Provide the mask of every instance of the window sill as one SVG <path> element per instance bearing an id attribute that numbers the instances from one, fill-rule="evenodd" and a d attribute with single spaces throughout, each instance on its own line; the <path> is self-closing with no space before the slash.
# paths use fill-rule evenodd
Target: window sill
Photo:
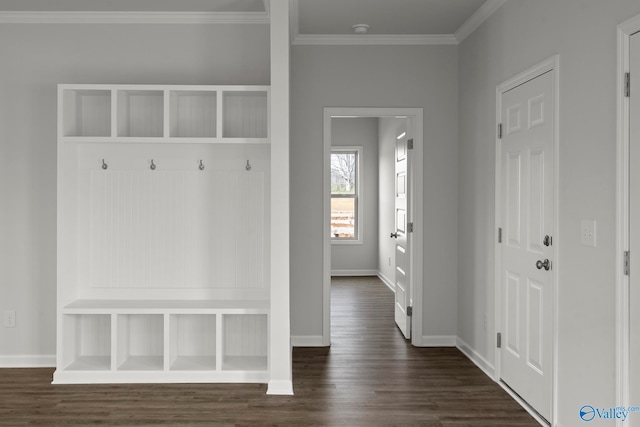
<path id="1" fill-rule="evenodd" d="M 355 240 L 336 240 L 332 239 L 331 242 L 332 245 L 362 245 L 363 243 L 361 239 Z"/>

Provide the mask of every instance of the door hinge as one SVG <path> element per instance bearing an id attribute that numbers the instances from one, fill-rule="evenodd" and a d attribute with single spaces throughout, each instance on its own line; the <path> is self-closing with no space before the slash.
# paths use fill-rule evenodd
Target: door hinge
<path id="1" fill-rule="evenodd" d="M 500 124 L 502 123 L 498 124 L 498 138 L 501 139 L 502 139 L 502 124 Z"/>
<path id="2" fill-rule="evenodd" d="M 501 348 L 501 333 L 497 333 L 497 348 Z"/>
<path id="3" fill-rule="evenodd" d="M 414 140 L 413 138 L 409 138 L 407 142 L 407 149 L 411 150 L 414 149 Z"/>
<path id="4" fill-rule="evenodd" d="M 498 228 L 498 243 L 502 243 L 502 228 Z"/>
<path id="5" fill-rule="evenodd" d="M 412 317 L 413 313 L 413 308 L 412 306 L 408 306 L 406 312 L 406 313 L 408 317 Z"/>
<path id="6" fill-rule="evenodd" d="M 630 251 L 626 251 L 624 252 L 624 256 L 623 267 L 624 275 L 630 275 Z"/>
<path id="7" fill-rule="evenodd" d="M 413 231 L 414 233 L 414 226 L 413 222 L 409 222 L 407 225 L 408 232 L 412 233 Z"/>
<path id="8" fill-rule="evenodd" d="M 630 73 L 628 72 L 626 73 L 625 74 L 625 78 L 624 89 L 625 97 L 630 97 L 630 91 L 631 87 L 630 86 Z"/>

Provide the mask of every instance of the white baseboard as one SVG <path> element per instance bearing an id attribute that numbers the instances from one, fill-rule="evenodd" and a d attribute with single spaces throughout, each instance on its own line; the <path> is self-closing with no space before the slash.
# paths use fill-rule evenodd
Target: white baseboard
<path id="1" fill-rule="evenodd" d="M 456 347 L 470 360 L 484 372 L 487 376 L 493 380 L 495 380 L 495 370 L 494 365 L 490 363 L 481 355 L 465 342 L 458 337 L 456 341 Z"/>
<path id="2" fill-rule="evenodd" d="M 395 285 L 392 280 L 388 279 L 382 272 L 378 271 L 377 273 L 377 277 L 393 292 L 395 293 Z"/>
<path id="3" fill-rule="evenodd" d="M 279 381 L 273 380 L 268 383 L 267 395 L 294 395 L 292 381 Z"/>
<path id="4" fill-rule="evenodd" d="M 291 336 L 291 342 L 293 347 L 325 347 L 324 343 L 323 336 Z"/>
<path id="5" fill-rule="evenodd" d="M 420 347 L 456 347 L 456 336 L 423 336 L 422 340 L 419 344 Z"/>
<path id="6" fill-rule="evenodd" d="M 331 270 L 331 275 L 334 276 L 377 276 L 378 272 L 377 270 Z"/>
<path id="7" fill-rule="evenodd" d="M 43 368 L 56 367 L 56 355 L 0 355 L 0 368 Z"/>

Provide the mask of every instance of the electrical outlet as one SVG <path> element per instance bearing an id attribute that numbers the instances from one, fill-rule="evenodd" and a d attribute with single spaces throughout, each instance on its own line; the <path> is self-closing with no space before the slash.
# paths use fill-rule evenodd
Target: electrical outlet
<path id="1" fill-rule="evenodd" d="M 15 327 L 16 325 L 16 318 L 15 311 L 5 311 L 4 314 L 4 327 L 11 328 Z"/>
<path id="2" fill-rule="evenodd" d="M 596 247 L 596 220 L 581 220 L 581 245 Z"/>

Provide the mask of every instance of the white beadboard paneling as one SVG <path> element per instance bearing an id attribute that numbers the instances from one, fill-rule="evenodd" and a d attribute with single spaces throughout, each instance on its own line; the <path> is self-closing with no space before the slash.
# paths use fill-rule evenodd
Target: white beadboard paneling
<path id="1" fill-rule="evenodd" d="M 266 91 L 257 91 L 253 92 L 243 91 L 229 91 L 224 93 L 224 109 L 223 113 L 224 119 L 224 124 L 223 131 L 224 137 L 233 138 L 243 137 L 246 138 L 264 138 L 268 137 L 268 96 Z"/>
<path id="2" fill-rule="evenodd" d="M 88 192 L 90 224 L 84 224 L 88 227 L 89 285 L 94 288 L 180 288 L 255 289 L 264 287 L 265 253 L 264 249 L 265 183 L 264 171 L 251 171 L 161 170 L 166 161 L 156 159 L 157 169 L 131 170 L 96 169 L 89 172 Z"/>
<path id="3" fill-rule="evenodd" d="M 223 315 L 224 341 L 223 347 L 224 356 L 267 356 L 268 342 L 268 316 L 260 314 L 250 314 L 248 315 Z"/>

